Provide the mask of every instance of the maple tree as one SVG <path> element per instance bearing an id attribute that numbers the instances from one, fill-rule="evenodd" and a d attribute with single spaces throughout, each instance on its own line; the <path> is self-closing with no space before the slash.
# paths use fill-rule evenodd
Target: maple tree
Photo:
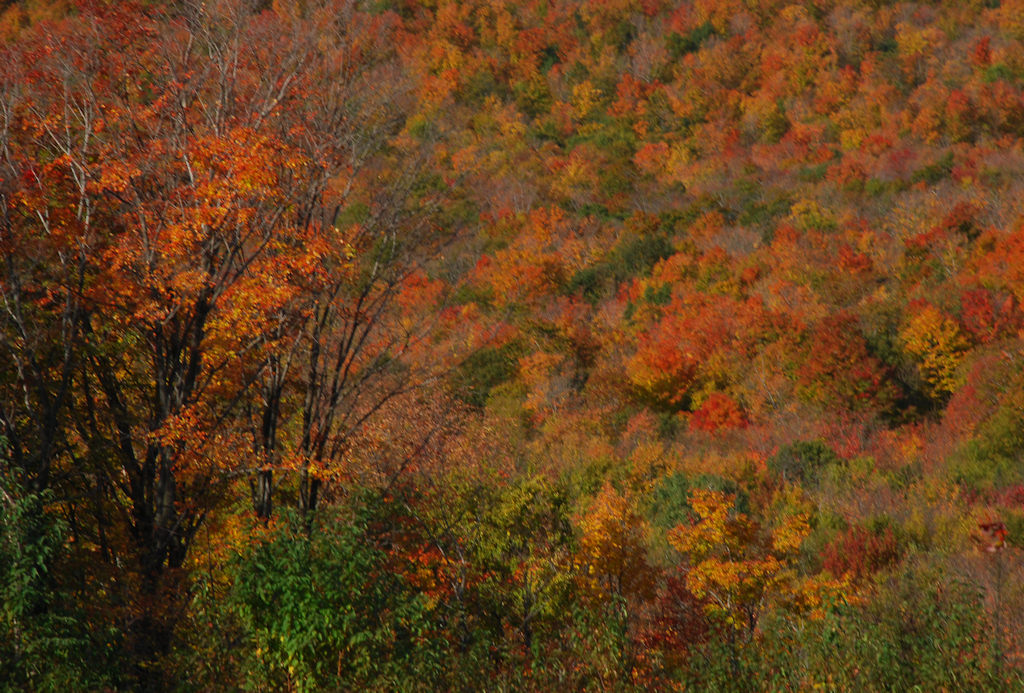
<path id="1" fill-rule="evenodd" d="M 810 391 L 811 396 L 834 406 L 851 409 L 870 408 L 877 411 L 884 411 L 892 405 L 898 391 L 884 365 L 868 352 L 867 345 L 861 336 L 854 315 L 838 313 L 822 321 L 816 328 L 812 337 L 807 359 L 800 369 L 799 374 L 800 379 Z"/>
<path id="2" fill-rule="evenodd" d="M 20 468 L 38 489 L 46 486 L 57 451 L 69 454 L 77 467 L 61 469 L 92 498 L 97 514 L 126 517 L 127 538 L 95 537 L 104 555 L 130 552 L 148 582 L 182 565 L 194 535 L 233 477 L 253 467 L 237 416 L 261 382 L 264 394 L 262 459 L 275 457 L 284 378 L 298 349 L 336 349 L 338 353 L 309 358 L 304 429 L 298 450 L 319 460 L 335 432 L 334 411 L 340 406 L 350 433 L 368 414 L 348 399 L 389 360 L 388 345 L 364 346 L 405 275 L 381 268 L 394 267 L 397 202 L 356 231 L 336 228 L 337 208 L 356 201 L 345 196 L 393 126 L 383 118 L 372 128 L 359 124 L 361 115 L 387 113 L 389 96 L 367 98 L 366 82 L 387 73 L 381 57 L 371 53 L 383 27 L 345 4 L 311 10 L 305 19 L 251 14 L 242 6 L 225 1 L 164 22 L 158 14 L 135 7 L 99 8 L 66 22 L 57 38 L 28 44 L 10 60 L 6 105 L 5 250 L 14 381 L 46 415 L 33 421 L 22 411 L 4 412 L 5 428 Z M 260 460 L 256 503 L 261 514 L 269 515 L 268 462 Z M 368 275 L 360 276 L 353 256 L 370 251 L 377 245 Z M 304 506 L 315 505 L 316 488 L 304 467 Z M 321 38 L 317 51 L 308 41 L 314 27 Z M 334 324 L 340 300 L 346 304 L 340 323 Z M 328 326 L 339 336 L 322 345 Z M 77 416 L 67 416 L 73 399 Z"/>
<path id="3" fill-rule="evenodd" d="M 612 487 L 606 484 L 594 500 L 593 505 L 580 522 L 582 528 L 580 566 L 583 582 L 600 598 L 649 597 L 653 586 L 653 576 L 650 567 L 646 563 L 644 541 L 644 529 L 641 518 L 630 511 L 628 499 L 623 497 Z"/>
<path id="4" fill-rule="evenodd" d="M 830 584 L 796 576 L 788 564 L 808 533 L 808 518 L 800 513 L 784 518 L 779 526 L 767 533 L 745 513 L 732 512 L 735 497 L 721 492 L 693 490 L 689 501 L 698 520 L 692 525 L 680 525 L 669 534 L 670 543 L 691 561 L 686 579 L 689 589 L 697 598 L 708 598 L 707 610 L 722 619 L 731 627 L 751 637 L 761 612 L 771 599 L 791 599 L 812 609 L 819 608 L 828 595 L 841 589 L 841 583 Z"/>

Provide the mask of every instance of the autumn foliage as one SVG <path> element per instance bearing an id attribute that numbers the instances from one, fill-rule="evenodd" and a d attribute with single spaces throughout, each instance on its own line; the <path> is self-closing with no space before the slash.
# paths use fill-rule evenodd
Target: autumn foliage
<path id="1" fill-rule="evenodd" d="M 248 0 L 145 2 L 7 0 L 0 10 L 0 679 L 15 690 L 408 690 L 725 690 L 1015 690 L 1024 686 L 1021 581 L 1024 377 L 1024 209 L 1024 5 L 1019 2 L 750 1 Z"/>

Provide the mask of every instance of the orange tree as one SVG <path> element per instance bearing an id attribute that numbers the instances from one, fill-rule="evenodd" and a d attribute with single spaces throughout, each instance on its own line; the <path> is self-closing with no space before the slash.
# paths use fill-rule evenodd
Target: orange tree
<path id="1" fill-rule="evenodd" d="M 385 338 L 373 331 L 410 272 L 379 269 L 397 265 L 396 232 L 409 211 L 367 193 L 363 218 L 343 223 L 338 213 L 355 204 L 359 184 L 390 178 L 367 164 L 402 123 L 396 92 L 378 88 L 396 72 L 387 16 L 368 16 L 346 1 L 289 6 L 255 14 L 247 3 L 225 0 L 162 10 L 144 5 L 85 3 L 60 23 L 29 31 L 4 47 L 0 63 L 0 191 L 4 204 L 0 223 L 3 364 L 0 379 L 0 424 L 8 443 L 7 466 L 30 489 L 59 488 L 77 536 L 108 563 L 138 573 L 142 610 L 131 621 L 142 661 L 166 648 L 170 631 L 163 626 L 167 580 L 183 565 L 197 531 L 237 478 L 252 476 L 256 510 L 269 515 L 271 468 L 279 457 L 277 431 L 283 422 L 303 459 L 325 455 L 338 411 L 353 413 L 343 424 L 351 431 L 377 409 L 357 398 L 371 390 L 379 400 L 399 387 L 373 389 L 367 384 L 394 364 L 394 344 L 413 344 L 409 331 Z M 283 388 L 288 370 L 306 372 L 290 395 Z M 413 184 L 401 181 L 388 189 L 398 199 Z M 289 410 L 281 403 L 288 396 L 300 404 Z M 368 263 L 356 262 L 358 253 L 373 254 Z"/>

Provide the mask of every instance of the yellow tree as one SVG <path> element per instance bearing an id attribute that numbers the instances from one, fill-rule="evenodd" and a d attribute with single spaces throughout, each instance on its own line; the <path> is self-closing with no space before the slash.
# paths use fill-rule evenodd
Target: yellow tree
<path id="1" fill-rule="evenodd" d="M 774 529 L 765 528 L 756 519 L 735 510 L 735 494 L 696 489 L 690 492 L 689 502 L 697 519 L 688 525 L 679 525 L 668 534 L 669 543 L 685 557 L 689 564 L 686 580 L 687 587 L 696 597 L 705 600 L 707 614 L 726 626 L 730 643 L 752 638 L 761 615 L 767 608 L 780 606 L 800 612 L 818 613 L 829 597 L 836 597 L 843 589 L 842 582 L 811 576 L 801 576 L 796 569 L 795 560 L 800 547 L 810 530 L 806 513 L 797 512 L 784 516 Z"/>
<path id="2" fill-rule="evenodd" d="M 579 523 L 582 533 L 577 561 L 580 569 L 582 583 L 587 592 L 600 600 L 635 598 L 650 598 L 654 588 L 654 571 L 647 562 L 646 529 L 643 519 L 633 511 L 628 498 L 621 494 L 607 481 Z"/>
<path id="3" fill-rule="evenodd" d="M 927 305 L 909 319 L 900 336 L 903 346 L 917 361 L 919 370 L 930 395 L 938 399 L 943 399 L 953 393 L 960 383 L 960 367 L 971 344 L 956 322 L 931 305 Z"/>

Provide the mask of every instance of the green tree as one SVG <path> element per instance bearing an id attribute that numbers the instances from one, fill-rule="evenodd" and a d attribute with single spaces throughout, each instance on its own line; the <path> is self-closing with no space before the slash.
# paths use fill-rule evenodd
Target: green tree
<path id="1" fill-rule="evenodd" d="M 117 680 L 108 664 L 117 642 L 112 633 L 86 620 L 84 613 L 76 607 L 76 598 L 60 582 L 61 563 L 67 563 L 66 526 L 46 508 L 53 494 L 27 491 L 15 480 L 4 457 L 0 469 L 0 689 L 47 691 L 100 688 L 112 685 Z"/>
<path id="2" fill-rule="evenodd" d="M 429 685 L 440 669 L 439 642 L 432 637 L 431 612 L 426 596 L 414 590 L 390 562 L 375 531 L 388 522 L 389 504 L 378 496 L 369 495 L 350 517 L 324 508 L 316 516 L 312 526 L 295 512 L 284 513 L 276 532 L 237 559 L 230 608 L 241 627 L 243 652 L 239 683 L 248 689 L 333 690 L 397 690 Z"/>

